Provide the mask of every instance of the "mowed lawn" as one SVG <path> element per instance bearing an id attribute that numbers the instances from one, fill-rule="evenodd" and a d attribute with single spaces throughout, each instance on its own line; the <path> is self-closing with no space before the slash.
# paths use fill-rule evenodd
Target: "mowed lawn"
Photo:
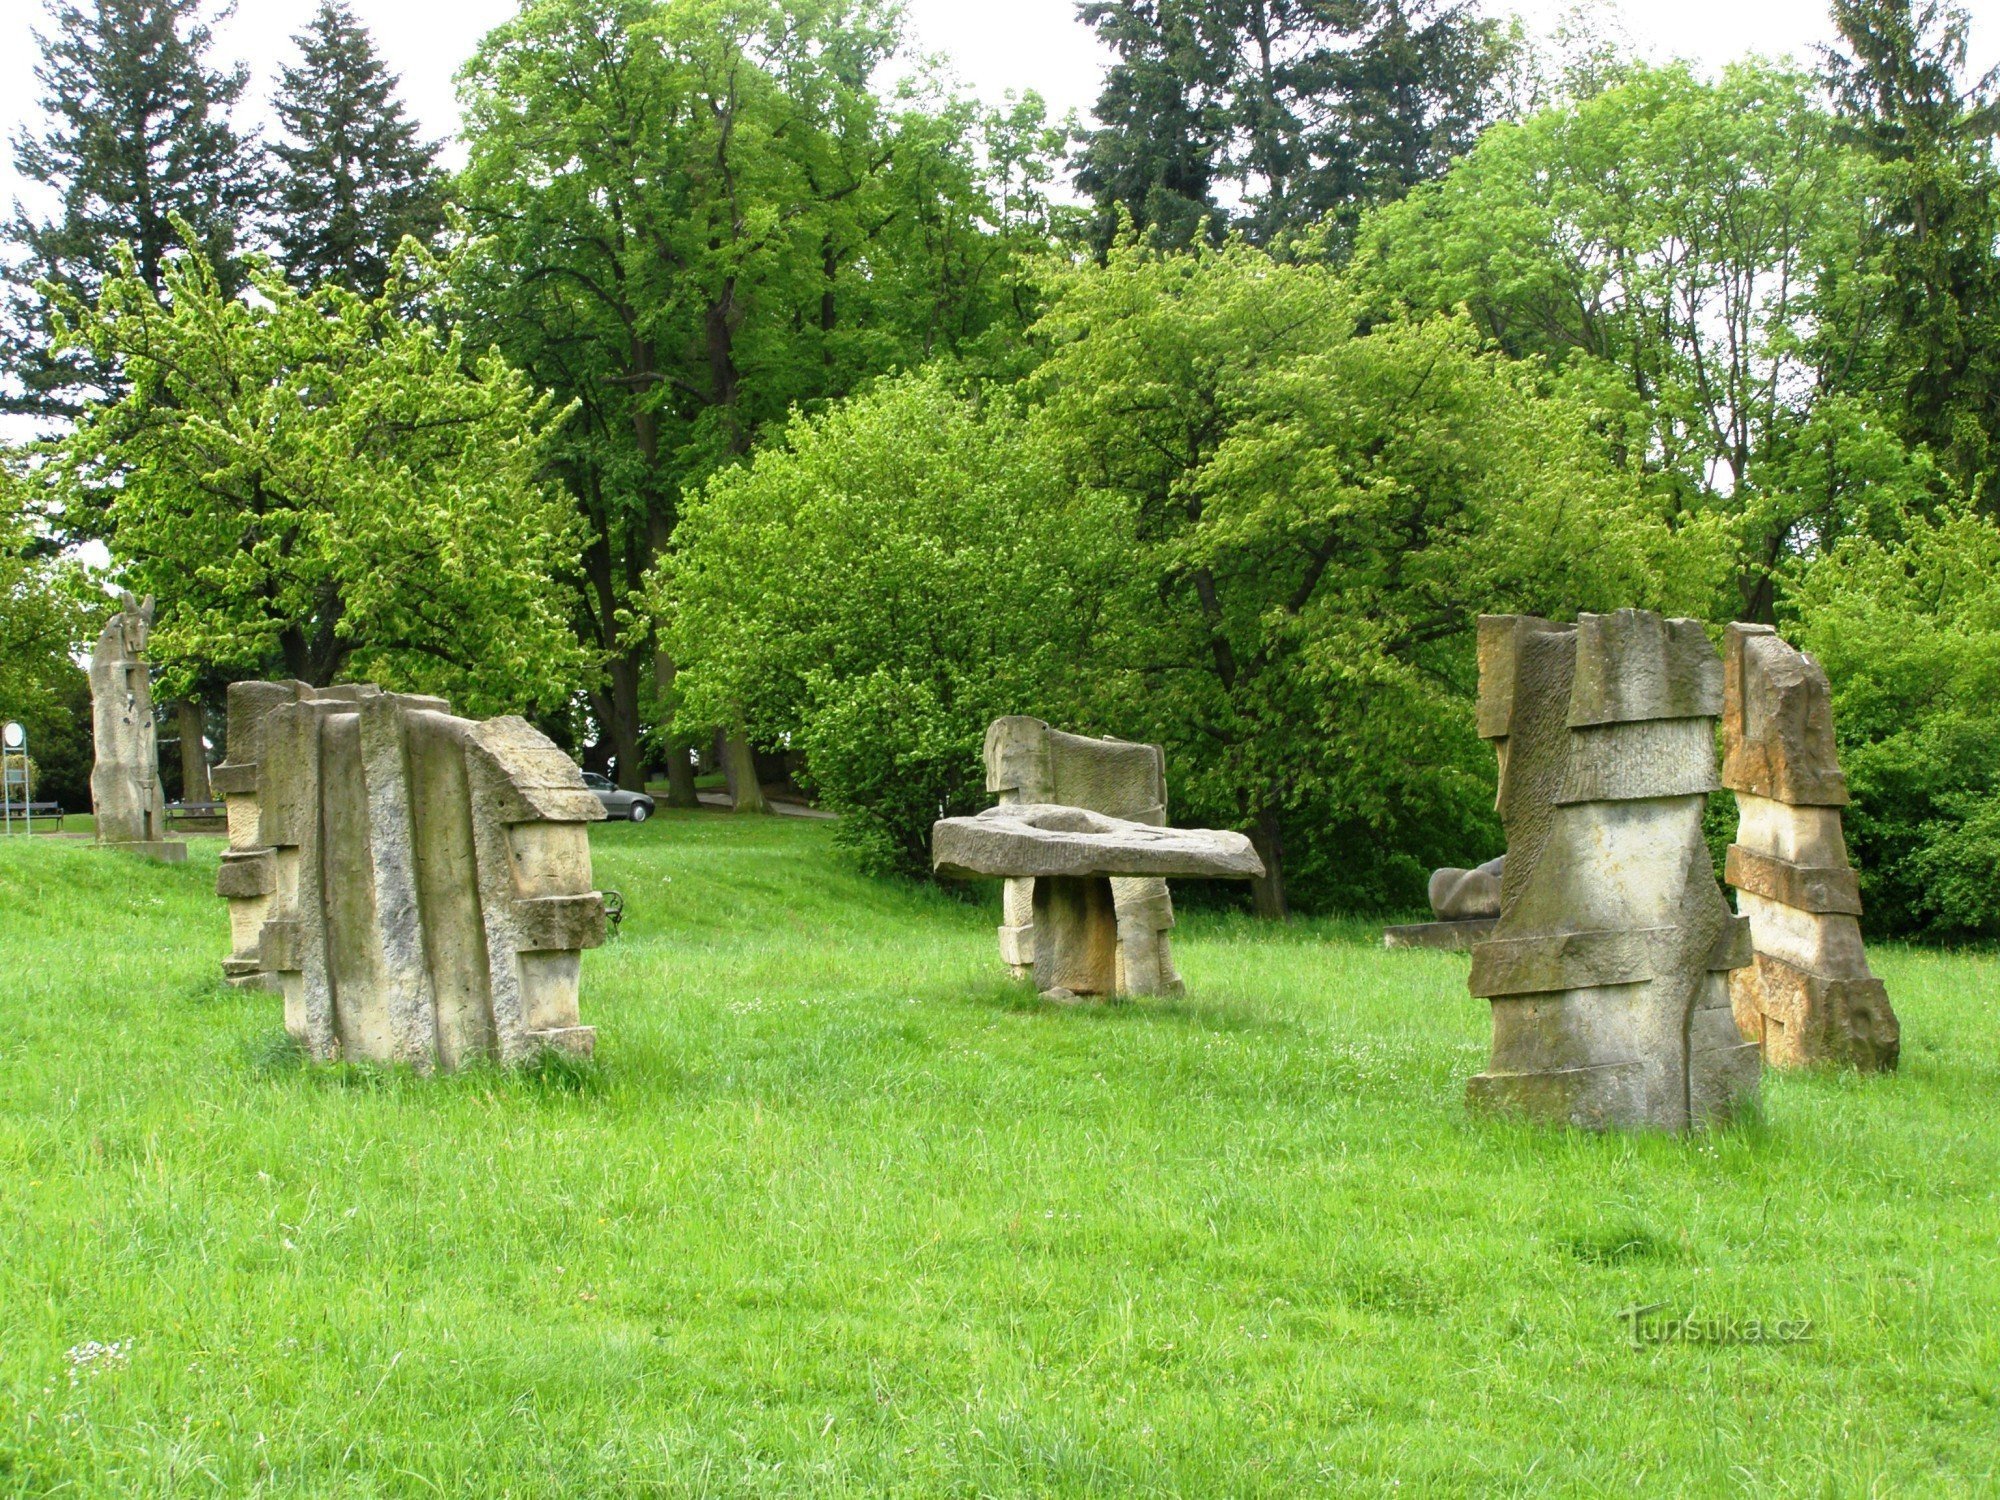
<path id="1" fill-rule="evenodd" d="M 0 841 L 0 1493 L 28 1495 L 601 1496 L 647 1495 L 1972 1494 L 2000 1491 L 2000 970 L 1993 956 L 1877 950 L 1906 1038 L 1899 1077 L 1767 1077 L 1761 1120 L 1691 1142 L 1546 1133 L 1467 1118 L 1461 1091 L 1484 1061 L 1488 1010 L 1467 997 L 1462 956 L 1383 953 L 1370 926 L 1186 914 L 1176 942 L 1187 1001 L 1058 1010 L 1003 978 L 992 932 L 998 906 L 857 876 L 817 824 L 705 813 L 595 831 L 598 878 L 628 899 L 624 938 L 586 958 L 583 1018 L 600 1032 L 593 1068 L 443 1079 L 299 1065 L 284 1049 L 277 1000 L 218 984 L 227 920 L 211 889 L 220 842 L 200 839 L 186 868 L 153 867 L 79 843 Z M 1710 1318 L 1811 1319 L 1800 1342 L 1632 1346 L 1621 1311 L 1656 1304 Z"/>

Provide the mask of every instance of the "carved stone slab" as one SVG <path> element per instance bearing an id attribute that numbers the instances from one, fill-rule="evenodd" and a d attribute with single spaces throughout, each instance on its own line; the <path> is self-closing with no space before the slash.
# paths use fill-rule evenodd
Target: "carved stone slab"
<path id="1" fill-rule="evenodd" d="M 1164 752 L 1159 746 L 1074 735 L 1027 716 L 1006 716 L 991 723 L 985 741 L 986 784 L 1004 806 L 1051 804 L 1071 806 L 1138 823 L 1164 825 L 1167 818 Z M 1142 876 L 1113 879 L 1112 898 L 1118 917 L 1117 994 L 1179 996 L 1184 987 L 1173 965 L 1169 934 L 1175 923 L 1170 893 L 1163 878 Z M 1032 977 L 1035 960 L 1035 881 L 1023 878 L 1007 880 L 1003 895 L 1003 922 L 998 934 L 1002 958 L 1018 978 Z"/>
<path id="2" fill-rule="evenodd" d="M 1252 880 L 1263 873 L 1263 864 L 1244 835 L 1223 831 L 1171 829 L 1108 817 L 1070 806 L 1030 804 L 999 806 L 973 817 L 940 820 L 933 829 L 933 866 L 944 875 L 1033 879 L 1033 976 L 1042 993 L 1058 996 L 1159 993 L 1135 988 L 1126 950 L 1135 936 L 1160 931 L 1163 914 L 1147 911 L 1141 890 L 1117 895 L 1117 884 L 1132 877 L 1184 876 Z"/>
<path id="3" fill-rule="evenodd" d="M 249 682 L 230 687 L 229 758 L 214 778 L 227 803 L 231 845 L 218 876 L 218 893 L 229 900 L 234 950 L 224 969 L 231 982 L 282 992 L 287 1030 L 319 1060 L 342 1058 L 451 1070 L 483 1057 L 514 1064 L 550 1048 L 588 1054 L 595 1034 L 577 1020 L 581 951 L 605 940 L 604 907 L 592 881 L 586 825 L 605 816 L 568 757 L 524 721 L 510 717 L 476 723 L 453 716 L 442 699 L 393 694 L 365 685 L 321 690 L 299 683 Z"/>
<path id="4" fill-rule="evenodd" d="M 1736 793 L 1739 809 L 1738 841 L 1728 850 L 1726 875 L 1752 928 L 1755 962 L 1731 975 L 1731 993 L 1738 1024 L 1772 1066 L 1846 1065 L 1866 1070 L 1893 1070 L 1900 1056 L 1900 1027 L 1885 988 L 1867 966 L 1858 920 L 1862 910 L 1857 876 L 1847 856 L 1840 810 L 1850 799 L 1835 747 L 1829 682 L 1816 660 L 1785 643 L 1770 627 L 1736 624 L 1727 631 L 1724 782 Z"/>
<path id="5" fill-rule="evenodd" d="M 185 861 L 186 843 L 166 839 L 166 809 L 160 781 L 155 721 L 145 649 L 154 615 L 154 601 L 149 595 L 142 603 L 123 593 L 120 610 L 107 623 L 92 655 L 89 675 L 92 691 L 94 754 L 91 788 L 97 842 L 167 862 Z"/>
<path id="6" fill-rule="evenodd" d="M 1707 794 L 1717 786 L 1712 733 L 1723 699 L 1723 665 L 1697 623 L 1628 610 L 1561 625 L 1523 615 L 1481 620 L 1479 731 L 1495 743 L 1501 766 L 1499 808 L 1508 839 L 1497 925 L 1473 950 L 1471 993 L 1493 1002 L 1494 1033 L 1489 1070 L 1468 1084 L 1469 1105 L 1585 1127 L 1680 1131 L 1728 1118 L 1757 1088 L 1758 1058 L 1738 1033 L 1729 1007 L 1727 972 L 1749 961 L 1748 931 L 1729 910 L 1712 872 L 1701 829 Z"/>

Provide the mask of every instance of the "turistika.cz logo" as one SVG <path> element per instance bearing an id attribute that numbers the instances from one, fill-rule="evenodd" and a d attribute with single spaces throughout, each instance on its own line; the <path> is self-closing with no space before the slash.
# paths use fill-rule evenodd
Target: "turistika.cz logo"
<path id="1" fill-rule="evenodd" d="M 1813 1338 L 1814 1321 L 1805 1317 L 1770 1319 L 1724 1314 L 1683 1313 L 1665 1316 L 1669 1303 L 1630 1308 L 1618 1314 L 1633 1348 L 1638 1349 L 1677 1343 L 1718 1346 L 1803 1343 Z"/>

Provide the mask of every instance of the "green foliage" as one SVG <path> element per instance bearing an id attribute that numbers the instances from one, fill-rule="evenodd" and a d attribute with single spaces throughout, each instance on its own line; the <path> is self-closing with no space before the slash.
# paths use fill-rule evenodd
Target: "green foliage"
<path id="1" fill-rule="evenodd" d="M 1077 183 L 1098 206 L 1093 236 L 1101 253 L 1127 222 L 1163 245 L 1182 246 L 1219 238 L 1226 225 L 1263 244 L 1311 230 L 1331 215 L 1345 232 L 1368 205 L 1395 200 L 1413 185 L 1437 176 L 1491 117 L 1492 88 L 1507 56 L 1509 32 L 1465 6 L 1436 0 L 1392 0 L 1364 5 L 1329 5 L 1311 0 L 1084 0 L 1078 11 L 1116 55 L 1095 110 L 1101 123 L 1079 151 Z M 1216 188 L 1227 181 L 1239 188 L 1243 207 L 1233 220 L 1216 202 Z"/>
<path id="2" fill-rule="evenodd" d="M 405 236 L 431 245 L 444 228 L 444 178 L 436 164 L 437 146 L 424 144 L 395 94 L 397 80 L 384 66 L 365 27 L 358 22 L 344 0 L 322 0 L 306 32 L 294 39 L 303 52 L 299 65 L 284 68 L 273 106 L 288 138 L 272 143 L 274 163 L 270 230 L 288 277 L 305 289 L 329 281 L 369 296 L 379 295 L 391 273 L 391 260 Z"/>
<path id="3" fill-rule="evenodd" d="M 119 373 L 127 394 L 88 413 L 55 451 L 60 491 L 70 511 L 102 512 L 125 581 L 161 601 L 150 650 L 172 686 L 207 666 L 247 675 L 274 669 L 321 685 L 351 674 L 450 695 L 465 712 L 562 703 L 587 665 L 566 626 L 567 597 L 551 575 L 580 545 L 565 503 L 542 475 L 553 425 L 552 404 L 496 353 L 473 354 L 460 334 L 440 335 L 420 313 L 442 298 L 444 270 L 409 245 L 392 285 L 374 302 L 334 286 L 308 296 L 267 270 L 254 276 L 255 298 L 229 297 L 202 255 L 168 262 L 163 306 L 127 257 L 95 306 L 66 300 L 64 337 Z"/>
<path id="4" fill-rule="evenodd" d="M 1891 542 L 1858 539 L 1842 547 L 1807 575 L 1798 599 L 1797 639 L 1820 659 L 1833 685 L 1835 725 L 1854 801 L 1846 816 L 1847 834 L 1863 879 L 1870 929 L 1948 939 L 2000 937 L 2000 668 L 2000 526 L 1968 508 L 1950 508 L 1933 520 L 1910 517 L 1906 536 Z"/>
<path id="5" fill-rule="evenodd" d="M 1033 99 L 991 117 L 930 87 L 891 99 L 872 86 L 902 39 L 893 7 L 865 0 L 549 0 L 491 33 L 464 73 L 470 162 L 458 186 L 488 244 L 467 295 L 481 326 L 542 386 L 580 405 L 553 456 L 594 540 L 581 559 L 587 592 L 575 628 L 609 668 L 592 701 L 628 780 L 639 772 L 642 694 L 669 688 L 673 666 L 634 607 L 644 573 L 671 545 L 682 493 L 746 455 L 793 410 L 849 394 L 878 374 L 938 353 L 979 347 L 996 328 L 1019 327 L 1036 309 L 1022 259 L 1051 237 L 1046 163 L 1060 144 Z"/>
<path id="6" fill-rule="evenodd" d="M 1067 718 L 1078 699 L 1077 679 L 1096 668 L 1095 628 L 1119 561 L 1120 517 L 1102 503 L 1070 498 L 1046 449 L 1031 444 L 1024 419 L 1007 398 L 962 397 L 939 370 L 883 383 L 820 418 L 801 420 L 748 464 L 721 474 L 688 504 L 677 549 L 654 591 L 668 646 L 682 666 L 686 719 L 695 726 L 741 716 L 754 736 L 803 750 L 824 802 L 845 814 L 839 833 L 872 870 L 926 872 L 931 822 L 985 805 L 980 751 L 987 723 L 1008 712 Z"/>
<path id="7" fill-rule="evenodd" d="M 1958 7 L 1933 0 L 1834 0 L 1833 15 L 1844 45 L 1828 52 L 1827 81 L 1835 97 L 1842 134 L 1868 160 L 1865 224 L 1849 274 L 1840 287 L 1841 330 L 1866 334 L 1844 339 L 1849 386 L 1870 393 L 1894 413 L 1907 440 L 1927 446 L 1962 492 L 1979 496 L 1989 511 L 2000 510 L 2000 162 L 2000 72 L 1964 83 L 1970 16 Z"/>
<path id="8" fill-rule="evenodd" d="M 134 274 L 157 292 L 179 239 L 171 219 L 177 216 L 192 226 L 200 249 L 225 277 L 261 186 L 254 145 L 234 130 L 229 117 L 248 80 L 244 69 L 216 70 L 207 61 L 216 6 L 207 0 L 53 0 L 37 73 L 47 125 L 39 135 L 24 128 L 14 140 L 16 170 L 62 197 L 61 216 L 41 222 L 18 204 L 7 235 L 20 253 L 8 259 L 6 308 L 0 323 L 0 368 L 13 388 L 0 390 L 0 409 L 57 418 L 74 416 L 93 390 L 104 391 L 109 372 L 79 362 L 81 348 L 58 349 L 50 338 L 47 282 L 76 297 L 91 298 L 118 271 L 117 248 L 131 246 Z"/>
<path id="9" fill-rule="evenodd" d="M 1727 516 L 1736 542 L 1736 585 L 1700 611 L 1771 619 L 1778 583 L 1794 559 L 1840 537 L 1868 504 L 1881 471 L 1868 402 L 1822 407 L 1843 358 L 1824 330 L 1825 300 L 1814 297 L 1829 268 L 1852 254 L 1859 163 L 1838 144 L 1810 77 L 1748 62 L 1705 82 L 1683 67 L 1629 69 L 1619 83 L 1583 100 L 1492 129 L 1447 177 L 1373 217 L 1363 229 L 1356 273 L 1373 306 L 1425 312 L 1465 308 L 1493 345 L 1516 357 L 1540 356 L 1599 408 L 1611 447 L 1674 513 L 1713 511 Z"/>
<path id="10" fill-rule="evenodd" d="M 1551 613 L 1698 592 L 1713 571 L 1714 536 L 1699 525 L 1671 534 L 1604 457 L 1580 405 L 1539 391 L 1534 371 L 1479 352 L 1472 330 L 1443 320 L 1359 332 L 1337 277 L 1320 263 L 1284 264 L 1242 244 L 1189 257 L 1125 250 L 1059 278 L 1025 412 L 992 393 L 961 395 L 937 372 L 895 383 L 791 431 L 785 448 L 713 481 L 685 518 L 681 548 L 656 596 L 696 721 L 739 703 L 762 735 L 789 737 L 877 864 L 920 869 L 931 819 L 979 802 L 981 733 L 991 717 L 1018 712 L 1167 746 L 1175 811 L 1188 821 L 1251 829 L 1272 866 L 1297 865 L 1308 906 L 1409 904 L 1431 866 L 1493 844 L 1491 754 L 1471 735 L 1472 633 L 1479 612 L 1515 608 Z"/>

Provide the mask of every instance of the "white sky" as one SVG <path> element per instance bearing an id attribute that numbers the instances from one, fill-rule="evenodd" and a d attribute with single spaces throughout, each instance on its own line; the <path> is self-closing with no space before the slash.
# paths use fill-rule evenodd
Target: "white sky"
<path id="1" fill-rule="evenodd" d="M 923 50 L 945 54 L 970 90 L 996 103 L 1007 89 L 1039 89 L 1058 115 L 1073 107 L 1086 113 L 1097 92 L 1104 56 L 1075 15 L 1073 0 L 907 0 L 907 10 Z M 1789 52 L 1802 56 L 1831 35 L 1825 0 L 1620 0 L 1624 28 L 1645 56 L 1684 56 L 1713 67 L 1753 51 L 1773 56 Z M 458 123 L 451 76 L 486 30 L 513 13 L 515 0 L 350 0 L 392 68 L 402 75 L 404 98 L 431 137 L 447 136 Z M 0 205 L 20 190 L 12 165 L 11 138 L 18 123 L 36 118 L 32 29 L 45 24 L 42 0 L 0 0 L 0 171 Z M 253 72 L 254 118 L 266 117 L 265 100 L 279 64 L 295 56 L 289 39 L 315 9 L 315 0 L 239 0 L 238 14 L 220 34 L 219 54 L 248 60 Z M 2000 62 L 2000 0 L 1963 0 L 1974 21 L 1972 64 L 1978 70 Z M 1569 8 L 1569 0 L 1483 0 L 1493 13 L 1519 12 L 1539 31 Z"/>

